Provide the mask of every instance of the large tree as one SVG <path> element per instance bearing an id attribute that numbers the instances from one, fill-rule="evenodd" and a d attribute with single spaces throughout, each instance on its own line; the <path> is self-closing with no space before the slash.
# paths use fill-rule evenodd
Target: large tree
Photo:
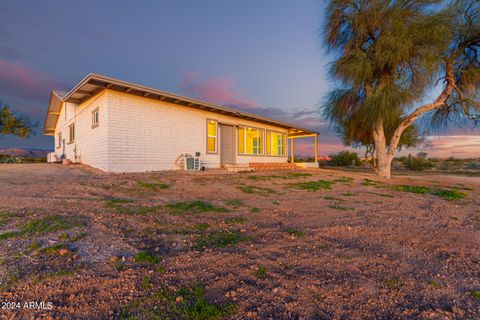
<path id="1" fill-rule="evenodd" d="M 339 86 L 330 93 L 324 104 L 325 115 L 339 127 L 348 122 L 353 128 L 355 135 L 372 137 L 378 161 L 378 175 L 390 179 L 391 163 L 403 135 L 417 118 L 429 112 L 437 123 L 449 120 L 452 116 L 465 115 L 472 119 L 480 109 L 479 99 L 480 91 L 480 3 L 474 0 L 452 1 L 428 0 L 398 0 L 394 1 L 366 0 L 331 0 L 328 7 L 326 30 L 326 41 L 331 52 L 335 57 L 331 70 L 331 75 Z M 436 96 L 431 102 L 425 103 L 436 91 Z"/>
<path id="2" fill-rule="evenodd" d="M 27 117 L 18 115 L 14 113 L 10 107 L 4 104 L 0 100 L 0 137 L 3 135 L 15 135 L 24 138 L 31 136 L 33 133 L 33 128 L 34 126 Z"/>

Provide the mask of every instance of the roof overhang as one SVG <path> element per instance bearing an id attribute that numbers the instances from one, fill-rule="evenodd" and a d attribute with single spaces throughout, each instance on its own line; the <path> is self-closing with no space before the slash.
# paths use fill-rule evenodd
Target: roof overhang
<path id="1" fill-rule="evenodd" d="M 63 102 L 63 98 L 56 92 L 52 90 L 51 94 L 47 114 L 45 120 L 43 133 L 46 135 L 52 135 L 54 134 L 57 122 L 60 115 L 61 109 Z"/>
<path id="2" fill-rule="evenodd" d="M 45 124 L 44 133 L 48 135 L 52 135 L 59 114 L 57 108 L 61 107 L 62 101 L 80 104 L 104 90 L 107 89 L 167 102 L 187 107 L 213 112 L 252 121 L 287 129 L 289 132 L 289 136 L 298 136 L 318 133 L 314 131 L 297 127 L 293 125 L 272 119 L 222 106 L 217 105 L 167 92 L 136 84 L 127 82 L 97 74 L 91 73 L 82 80 L 69 92 L 62 98 L 53 92 L 50 101 L 47 117 Z"/>

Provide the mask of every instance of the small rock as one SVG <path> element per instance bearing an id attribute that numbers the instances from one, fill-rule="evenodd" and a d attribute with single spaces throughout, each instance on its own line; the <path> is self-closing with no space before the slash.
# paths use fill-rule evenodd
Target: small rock
<path id="1" fill-rule="evenodd" d="M 63 248 L 59 250 L 59 254 L 62 256 L 64 256 L 68 254 L 69 252 L 69 250 L 64 248 Z"/>
<path id="2" fill-rule="evenodd" d="M 465 313 L 462 309 L 456 306 L 453 306 L 452 311 L 461 318 L 463 318 Z"/>
<path id="3" fill-rule="evenodd" d="M 237 294 L 236 292 L 232 290 L 232 291 L 227 292 L 225 295 L 225 296 L 230 298 L 234 298 Z"/>
<path id="4" fill-rule="evenodd" d="M 156 252 L 159 252 L 160 248 L 160 246 L 159 248 L 158 246 L 154 248 L 155 253 Z"/>

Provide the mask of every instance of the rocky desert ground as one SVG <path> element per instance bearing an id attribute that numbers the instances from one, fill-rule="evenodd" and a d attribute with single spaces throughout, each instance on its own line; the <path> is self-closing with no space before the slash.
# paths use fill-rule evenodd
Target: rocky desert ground
<path id="1" fill-rule="evenodd" d="M 449 175 L 402 175 L 385 182 L 370 174 L 319 169 L 249 173 L 231 173 L 211 171 L 193 173 L 165 172 L 134 174 L 108 174 L 79 165 L 14 164 L 0 166 L 0 272 L 0 319 L 480 319 L 480 178 Z"/>

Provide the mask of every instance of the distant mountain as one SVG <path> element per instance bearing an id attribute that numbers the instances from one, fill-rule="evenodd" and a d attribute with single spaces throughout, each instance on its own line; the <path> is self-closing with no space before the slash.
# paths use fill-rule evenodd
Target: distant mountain
<path id="1" fill-rule="evenodd" d="M 16 157 L 38 158 L 43 158 L 47 157 L 48 152 L 49 154 L 53 150 L 41 149 L 19 148 L 0 148 L 0 155 L 6 155 Z"/>

